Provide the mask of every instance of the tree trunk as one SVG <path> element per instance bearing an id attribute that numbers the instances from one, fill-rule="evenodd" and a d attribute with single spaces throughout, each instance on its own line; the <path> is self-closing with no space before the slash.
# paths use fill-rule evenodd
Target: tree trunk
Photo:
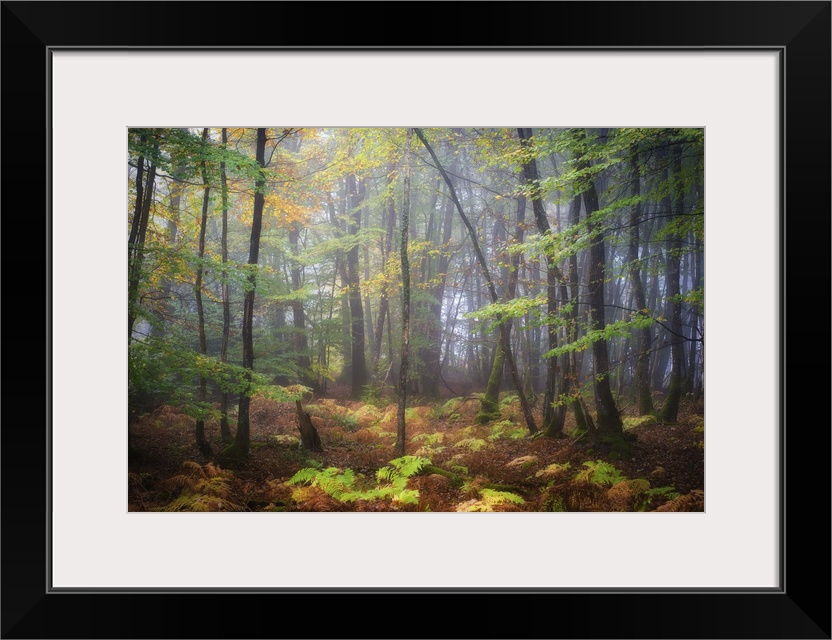
<path id="1" fill-rule="evenodd" d="M 395 166 L 389 164 L 387 176 L 386 213 L 387 219 L 382 268 L 386 272 L 388 263 L 392 250 L 396 214 L 395 209 L 395 201 L 393 193 Z M 385 280 L 382 286 L 375 335 L 375 342 L 373 354 L 373 363 L 374 367 L 378 365 L 381 355 L 381 348 L 385 318 L 389 312 L 389 301 L 388 286 Z"/>
<path id="2" fill-rule="evenodd" d="M 200 352 L 203 356 L 207 356 L 207 344 L 202 293 L 203 269 L 203 262 L 205 251 L 205 237 L 207 224 L 210 190 L 210 185 L 205 157 L 207 150 L 207 145 L 209 129 L 204 127 L 202 135 L 202 154 L 201 169 L 204 188 L 203 193 L 202 213 L 200 225 L 197 269 L 194 287 L 198 319 L 198 327 Z M 205 459 L 210 459 L 214 455 L 205 435 L 205 424 L 204 415 L 207 391 L 207 379 L 205 375 L 200 375 L 198 396 L 199 408 L 199 414 L 195 426 L 195 438 L 198 449 Z"/>
<path id="3" fill-rule="evenodd" d="M 360 398 L 367 383 L 367 372 L 365 354 L 364 319 L 362 300 L 358 270 L 359 245 L 357 239 L 347 253 L 347 272 L 349 291 L 348 295 L 351 323 L 351 394 L 353 398 Z M 355 175 L 349 174 L 347 178 L 347 186 L 351 217 L 348 234 L 356 237 L 361 228 L 362 216 L 362 206 L 365 195 L 365 185 L 363 180 L 356 181 Z"/>
<path id="4" fill-rule="evenodd" d="M 396 443 L 396 453 L 399 458 L 405 454 L 406 434 L 406 408 L 409 356 L 410 328 L 410 269 L 408 251 L 408 247 L 410 196 L 410 151 L 413 129 L 407 128 L 404 155 L 404 191 L 402 211 L 401 246 L 402 296 L 402 321 L 401 362 L 398 385 L 397 430 Z"/>
<path id="5" fill-rule="evenodd" d="M 144 253 L 144 247 L 155 183 L 156 165 L 151 163 L 144 189 L 139 189 L 141 171 L 137 172 L 137 199 L 130 236 L 128 240 L 129 270 L 130 277 L 128 285 L 128 343 L 130 342 L 137 313 L 138 301 L 138 292 Z"/>
<path id="6" fill-rule="evenodd" d="M 375 344 L 374 334 L 374 328 L 371 299 L 369 293 L 365 289 L 364 296 L 365 341 L 370 348 Z M 370 280 L 370 258 L 369 243 L 365 242 L 363 246 L 363 256 L 364 278 L 365 283 Z M 370 228 L 370 207 L 364 206 L 364 228 Z"/>
<path id="7" fill-rule="evenodd" d="M 256 271 L 259 260 L 259 249 L 266 187 L 265 176 L 265 156 L 266 128 L 257 128 L 256 160 L 260 168 L 255 184 L 252 224 L 248 263 L 249 267 L 248 284 L 244 300 L 242 333 L 243 351 L 243 367 L 252 372 L 254 363 L 253 346 L 253 322 L 256 280 Z M 222 458 L 244 458 L 248 456 L 250 441 L 250 418 L 249 413 L 251 390 L 250 386 L 240 394 L 238 414 L 238 426 L 233 442 L 222 453 Z M 247 377 L 247 382 L 251 385 L 251 372 Z"/>
<path id="8" fill-rule="evenodd" d="M 679 300 L 680 288 L 680 273 L 682 242 L 681 235 L 674 231 L 669 239 L 669 245 L 667 255 L 666 298 L 669 306 L 671 325 L 671 375 L 669 389 L 661 413 L 662 422 L 676 423 L 681 398 L 684 372 L 684 353 L 681 314 L 681 304 Z M 681 156 L 681 148 L 677 144 L 672 151 L 673 175 L 673 215 L 677 216 L 683 214 L 684 202 L 684 189 L 681 174 L 682 165 Z"/>
<path id="9" fill-rule="evenodd" d="M 301 379 L 304 384 L 313 388 L 317 388 L 317 379 L 312 375 L 306 326 L 306 318 L 303 303 L 297 296 L 302 289 L 301 274 L 301 266 L 298 258 L 299 254 L 299 244 L 300 231 L 298 227 L 293 224 L 288 231 L 288 236 L 292 260 L 290 272 L 292 290 L 296 295 L 291 302 L 293 322 L 293 343 L 295 354 L 295 363 L 299 371 Z"/>
<path id="10" fill-rule="evenodd" d="M 630 164 L 632 185 L 631 192 L 631 197 L 635 199 L 631 208 L 630 223 L 630 240 L 628 260 L 629 266 L 629 272 L 635 303 L 639 313 L 648 313 L 645 291 L 641 279 L 641 275 L 639 255 L 641 214 L 639 161 L 637 148 L 630 148 Z M 634 381 L 637 393 L 639 416 L 652 414 L 654 410 L 651 395 L 649 371 L 651 332 L 649 326 L 639 330 L 639 348 Z"/>
<path id="11" fill-rule="evenodd" d="M 556 412 L 554 407 L 557 388 L 557 361 L 555 357 L 549 357 L 547 363 L 547 376 L 543 404 L 543 421 L 542 428 L 548 437 L 562 437 L 565 414 L 563 411 Z M 540 190 L 540 178 L 535 157 L 530 157 L 522 164 L 525 179 L 531 196 L 536 225 L 541 235 L 546 236 L 551 234 L 551 229 L 543 202 Z M 551 319 L 557 318 L 559 311 L 557 296 L 559 288 L 565 285 L 565 278 L 555 262 L 551 252 L 546 251 L 545 256 L 547 268 L 547 313 Z M 532 129 L 518 128 L 518 134 L 522 148 L 528 151 L 531 147 Z M 548 349 L 553 350 L 558 346 L 557 325 L 550 322 L 547 327 L 548 337 Z M 561 382 L 561 392 L 566 393 Z"/>
<path id="12" fill-rule="evenodd" d="M 623 425 L 612 394 L 610 385 L 607 343 L 605 339 L 596 339 L 592 345 L 595 384 L 594 384 L 597 420 L 596 419 L 597 436 L 600 443 L 610 448 L 613 454 L 630 457 L 630 447 L 623 437 Z M 590 330 L 603 331 L 606 325 L 605 317 L 604 285 L 606 278 L 606 262 L 604 232 L 599 222 L 592 220 L 592 215 L 600 209 L 594 180 L 590 177 L 583 178 L 585 190 L 583 194 L 588 233 L 590 237 L 588 294 L 590 305 L 590 312 L 589 316 Z M 581 159 L 578 164 L 580 169 L 589 169 L 588 163 Z"/>
<path id="13" fill-rule="evenodd" d="M 221 243 L 222 274 L 221 285 L 223 312 L 223 325 L 220 357 L 223 364 L 227 362 L 228 349 L 230 337 L 231 314 L 230 309 L 230 297 L 227 266 L 228 260 L 228 190 L 225 160 L 220 163 L 221 179 L 222 220 Z M 228 419 L 229 403 L 229 391 L 223 388 L 221 396 L 221 411 L 220 426 L 222 443 L 229 444 L 233 441 Z M 227 147 L 227 128 L 222 128 L 222 142 L 223 152 Z"/>
<path id="14" fill-rule="evenodd" d="M 580 380 L 579 369 L 581 364 L 575 351 L 571 351 L 566 354 L 563 375 L 562 393 L 566 396 L 574 389 L 575 401 L 571 402 L 577 430 L 582 432 L 588 428 L 587 416 L 580 386 Z M 572 252 L 569 259 L 568 290 L 568 298 L 571 302 L 571 307 L 566 328 L 567 342 L 576 342 L 578 335 L 579 299 L 579 278 L 577 254 Z M 577 227 L 580 223 L 580 211 L 582 198 L 579 194 L 571 200 L 570 207 L 570 226 Z M 556 412 L 556 417 L 565 422 L 565 408 L 562 404 Z M 566 301 L 567 295 L 562 293 L 562 298 Z"/>
<path id="15" fill-rule="evenodd" d="M 309 451 L 319 452 L 323 451 L 323 449 L 319 435 L 308 413 L 304 411 L 303 407 L 300 401 L 296 401 L 296 410 L 298 418 L 298 428 L 301 435 L 301 447 Z"/>

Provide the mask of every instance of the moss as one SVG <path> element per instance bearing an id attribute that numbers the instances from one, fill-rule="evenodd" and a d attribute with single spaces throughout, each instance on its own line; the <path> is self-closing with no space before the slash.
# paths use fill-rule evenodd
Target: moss
<path id="1" fill-rule="evenodd" d="M 501 411 L 498 403 L 485 397 L 481 398 L 481 408 L 475 419 L 478 424 L 486 424 L 501 417 Z"/>
<path id="2" fill-rule="evenodd" d="M 629 443 L 622 434 L 603 433 L 599 435 L 599 443 L 602 448 L 608 451 L 608 457 L 612 460 L 628 459 L 632 458 L 632 451 Z"/>
<path id="3" fill-rule="evenodd" d="M 658 420 L 654 415 L 642 415 L 644 416 L 628 417 L 623 418 L 623 427 L 625 431 L 636 427 L 645 426 L 649 426 L 657 424 Z"/>
<path id="4" fill-rule="evenodd" d="M 235 440 L 219 454 L 219 461 L 227 466 L 235 466 L 240 464 L 246 459 L 247 455 L 243 450 L 241 444 Z"/>
<path id="5" fill-rule="evenodd" d="M 433 465 L 424 465 L 419 473 L 427 475 L 436 474 L 445 477 L 449 480 L 452 487 L 457 488 L 463 484 L 463 479 L 455 474 Z"/>

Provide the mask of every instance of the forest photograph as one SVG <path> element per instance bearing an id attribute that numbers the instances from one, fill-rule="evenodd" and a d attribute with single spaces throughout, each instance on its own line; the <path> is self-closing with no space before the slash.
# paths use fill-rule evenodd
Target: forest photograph
<path id="1" fill-rule="evenodd" d="M 700 512 L 705 511 L 705 301 L 704 128 L 393 128 L 196 127 L 127 129 L 128 511 L 137 512 Z"/>

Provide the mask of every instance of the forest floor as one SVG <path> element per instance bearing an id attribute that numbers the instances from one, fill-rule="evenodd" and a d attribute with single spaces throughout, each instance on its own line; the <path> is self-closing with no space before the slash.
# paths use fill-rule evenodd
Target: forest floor
<path id="1" fill-rule="evenodd" d="M 128 464 L 129 511 L 658 511 L 704 511 L 704 422 L 701 410 L 683 409 L 676 424 L 660 424 L 654 419 L 623 415 L 625 429 L 631 440 L 633 458 L 612 460 L 593 450 L 586 439 L 529 437 L 516 396 L 503 394 L 500 418 L 482 426 L 475 421 L 480 404 L 476 394 L 408 408 L 406 458 L 395 455 L 396 404 L 345 401 L 343 390 L 336 387 L 334 397 L 313 399 L 303 404 L 319 434 L 324 452 L 314 453 L 299 448 L 296 406 L 255 397 L 250 404 L 251 446 L 249 459 L 235 470 L 201 458 L 194 439 L 194 420 L 175 407 L 163 406 L 143 416 L 131 427 L 132 445 L 139 455 Z M 206 434 L 216 454 L 223 449 L 217 422 L 207 421 Z M 567 432 L 573 425 L 571 412 L 567 420 Z"/>

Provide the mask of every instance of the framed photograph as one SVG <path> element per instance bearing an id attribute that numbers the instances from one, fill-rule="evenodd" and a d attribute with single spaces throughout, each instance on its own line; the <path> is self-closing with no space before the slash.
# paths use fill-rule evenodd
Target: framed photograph
<path id="1" fill-rule="evenodd" d="M 828 380 L 816 372 L 828 328 L 817 326 L 817 281 L 829 273 L 830 159 L 830 2 L 693 2 L 401 3 L 402 27 L 391 28 L 395 5 L 363 3 L 2 3 L 4 115 L 5 262 L 7 409 L 3 453 L 2 635 L 9 638 L 106 637 L 253 637 L 305 633 L 310 637 L 449 635 L 484 637 L 830 638 L 829 420 L 817 404 L 827 398 Z M 443 127 L 664 128 L 704 130 L 705 310 L 709 335 L 703 351 L 706 419 L 704 510 L 684 513 L 137 513 L 127 509 L 127 353 L 123 346 L 127 269 L 124 248 L 129 129 L 223 126 L 349 128 Z M 403 607 L 393 618 L 418 615 L 415 633 L 365 622 L 380 605 Z M 444 606 L 466 631 L 441 630 L 425 604 Z M 43 237 L 45 254 L 30 257 L 31 240 Z M 42 333 L 31 336 L 34 317 L 47 319 Z M 372 13 L 388 22 L 383 31 L 373 31 Z M 44 312 L 30 310 L 33 297 L 46 302 Z M 293 627 L 273 614 L 292 611 Z"/>

